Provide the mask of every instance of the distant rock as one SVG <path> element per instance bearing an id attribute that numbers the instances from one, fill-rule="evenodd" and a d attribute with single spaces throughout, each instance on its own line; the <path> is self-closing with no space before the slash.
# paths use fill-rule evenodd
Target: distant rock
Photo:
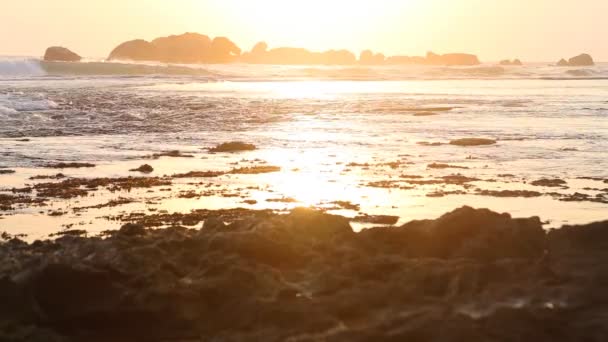
<path id="1" fill-rule="evenodd" d="M 415 56 L 414 57 L 408 56 L 391 56 L 386 59 L 385 64 L 390 65 L 421 65 L 426 64 L 426 60 L 425 57 Z"/>
<path id="2" fill-rule="evenodd" d="M 593 58 L 588 54 L 583 54 L 570 58 L 568 62 L 570 66 L 591 66 L 595 65 Z"/>
<path id="3" fill-rule="evenodd" d="M 477 65 L 481 63 L 480 62 L 477 56 L 471 54 L 459 53 L 452 53 L 441 55 L 436 54 L 432 52 L 429 52 L 426 59 L 428 64 L 434 65 L 457 66 Z"/>
<path id="4" fill-rule="evenodd" d="M 390 65 L 426 65 L 449 66 L 468 66 L 479 65 L 480 62 L 477 56 L 471 54 L 457 53 L 453 53 L 441 55 L 430 52 L 425 57 L 415 56 L 412 57 L 408 56 L 393 56 L 386 59 L 385 64 Z"/>
<path id="5" fill-rule="evenodd" d="M 184 34 L 158 38 L 150 42 L 143 40 L 135 40 L 127 42 L 121 44 L 112 51 L 107 59 L 112 60 L 121 59 L 145 61 L 155 61 L 167 63 L 226 63 L 235 61 L 237 57 L 241 54 L 241 49 L 234 43 L 227 38 L 223 37 L 218 37 L 212 40 L 208 36 L 196 33 L 186 33 Z"/>
<path id="6" fill-rule="evenodd" d="M 123 60 L 146 61 L 153 61 L 158 60 L 160 55 L 159 51 L 155 45 L 151 43 L 144 40 L 133 40 L 121 44 L 114 49 L 110 54 L 108 58 L 110 60 Z"/>
<path id="7" fill-rule="evenodd" d="M 352 65 L 356 64 L 357 60 L 356 56 L 352 52 L 345 50 L 330 50 L 323 52 L 314 52 L 303 48 L 285 47 L 281 47 L 268 50 L 268 46 L 263 42 L 257 44 L 251 52 L 244 53 L 239 60 L 244 63 L 261 64 L 294 65 Z"/>
<path id="8" fill-rule="evenodd" d="M 183 34 L 157 38 L 150 42 L 143 40 L 134 40 L 122 43 L 110 53 L 108 60 L 121 60 L 154 61 L 166 63 L 228 63 L 235 62 L 257 64 L 295 65 L 426 65 L 449 66 L 471 66 L 480 64 L 478 57 L 472 54 L 460 53 L 452 53 L 441 55 L 429 52 L 426 57 L 416 56 L 399 56 L 387 57 L 381 53 L 374 53 L 368 50 L 362 52 L 359 59 L 349 50 L 329 50 L 321 52 L 310 51 L 304 48 L 290 47 L 269 48 L 266 42 L 258 42 L 251 51 L 243 53 L 237 45 L 226 37 L 217 37 L 211 40 L 208 36 L 196 33 L 185 33 Z M 521 63 L 517 59 L 512 63 Z"/>
<path id="9" fill-rule="evenodd" d="M 453 140 L 449 143 L 452 145 L 461 146 L 475 146 L 492 145 L 496 144 L 496 140 L 491 139 L 477 138 L 466 138 L 462 139 Z"/>
<path id="10" fill-rule="evenodd" d="M 73 62 L 77 62 L 83 59 L 79 55 L 66 48 L 63 47 L 59 47 L 49 47 L 46 51 L 44 57 L 44 61 L 54 61 Z"/>
<path id="11" fill-rule="evenodd" d="M 505 59 L 507 60 L 501 60 L 499 64 L 503 66 L 520 66 L 524 64 L 518 59 L 511 60 Z"/>
<path id="12" fill-rule="evenodd" d="M 268 49 L 268 44 L 265 42 L 260 42 L 256 44 L 251 51 L 252 54 L 261 54 L 265 53 Z"/>
<path id="13" fill-rule="evenodd" d="M 361 53 L 359 60 L 359 63 L 365 65 L 381 65 L 385 63 L 386 58 L 383 54 L 379 53 L 375 54 L 370 50 L 366 50 Z"/>
<path id="14" fill-rule="evenodd" d="M 557 66 L 594 66 L 595 64 L 593 58 L 588 54 L 580 54 L 580 55 L 570 58 L 567 62 L 565 59 L 561 59 L 557 64 Z"/>

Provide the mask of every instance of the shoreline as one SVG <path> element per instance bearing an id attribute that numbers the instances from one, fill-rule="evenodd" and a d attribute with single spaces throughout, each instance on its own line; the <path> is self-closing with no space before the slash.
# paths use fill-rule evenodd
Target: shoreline
<path id="1" fill-rule="evenodd" d="M 286 163 L 268 157 L 276 153 L 260 150 L 243 153 L 213 153 L 187 150 L 183 152 L 164 152 L 125 161 L 47 164 L 45 168 L 25 168 L 5 169 L 0 178 L 4 183 L 0 191 L 0 230 L 13 234 L 29 234 L 28 241 L 45 238 L 71 229 L 86 230 L 92 235 L 108 229 L 118 229 L 122 224 L 152 222 L 153 227 L 166 227 L 177 224 L 193 226 L 179 218 L 198 224 L 202 220 L 192 221 L 201 212 L 220 210 L 252 210 L 284 213 L 296 207 L 306 207 L 348 217 L 357 230 L 380 224 L 399 225 L 411 220 L 432 218 L 453 207 L 464 205 L 502 210 L 525 216 L 540 215 L 548 229 L 566 224 L 580 224 L 604 218 L 603 211 L 607 202 L 606 195 L 608 179 L 600 177 L 567 177 L 561 178 L 502 174 L 477 167 L 474 159 L 452 164 L 421 162 L 412 162 L 410 157 L 386 160 L 371 159 L 365 162 L 354 162 L 348 159 L 329 157 L 327 166 L 307 168 L 308 158 Z M 143 166 L 151 167 L 151 172 L 138 171 Z M 304 179 L 313 187 L 299 186 Z M 563 210 L 556 216 L 554 210 Z"/>
<path id="2" fill-rule="evenodd" d="M 177 226 L 165 229 L 148 229 L 143 225 L 130 223 L 101 237 L 82 237 L 76 232 L 51 240 L 26 243 L 15 238 L 0 244 L 0 294 L 7 304 L 0 307 L 0 336 L 4 340 L 87 341 L 194 341 L 212 339 L 282 341 L 357 341 L 419 338 L 446 341 L 457 337 L 467 340 L 510 340 L 524 336 L 540 341 L 571 340 L 602 340 L 608 338 L 608 329 L 601 318 L 608 314 L 605 304 L 608 300 L 602 280 L 606 277 L 608 221 L 546 231 L 538 218 L 513 218 L 487 210 L 463 207 L 433 220 L 413 221 L 399 227 L 366 229 L 356 234 L 346 218 L 309 209 L 297 209 L 282 215 L 257 211 L 209 211 L 195 230 Z M 543 330 L 536 324 L 543 320 Z"/>

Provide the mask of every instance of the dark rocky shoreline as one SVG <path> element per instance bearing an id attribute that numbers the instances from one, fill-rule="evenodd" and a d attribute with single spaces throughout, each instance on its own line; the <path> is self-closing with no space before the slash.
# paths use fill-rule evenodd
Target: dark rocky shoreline
<path id="1" fill-rule="evenodd" d="M 346 218 L 300 208 L 284 216 L 265 211 L 225 216 L 226 212 L 209 213 L 201 230 L 176 227 L 154 230 L 133 222 L 102 237 L 83 237 L 77 231 L 57 239 L 29 243 L 4 235 L 6 241 L 0 244 L 0 341 L 447 341 L 608 341 L 608 294 L 605 290 L 608 280 L 608 221 L 546 232 L 538 218 L 514 219 L 508 215 L 464 207 L 434 220 L 414 221 L 398 228 L 376 228 L 354 233 Z"/>

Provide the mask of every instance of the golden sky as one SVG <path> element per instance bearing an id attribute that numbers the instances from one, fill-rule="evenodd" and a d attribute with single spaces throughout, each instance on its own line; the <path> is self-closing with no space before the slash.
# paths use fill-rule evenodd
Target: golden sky
<path id="1" fill-rule="evenodd" d="M 608 61 L 608 0 L 559 1 L 555 0 L 311 0 L 301 1 L 277 0 L 0 0 L 3 4 L 0 14 L 0 55 L 41 55 L 46 47 L 53 45 L 64 45 L 87 57 L 105 57 L 118 43 L 135 38 L 152 39 L 159 36 L 189 32 L 200 32 L 214 37 L 220 35 L 229 37 L 245 50 L 249 50 L 258 40 L 266 40 L 271 47 L 294 46 L 318 50 L 345 48 L 357 53 L 368 48 L 388 54 L 421 55 L 430 50 L 440 53 L 451 52 L 469 52 L 477 54 L 486 61 L 517 57 L 529 61 L 551 61 L 585 52 L 591 53 L 596 59 Z"/>

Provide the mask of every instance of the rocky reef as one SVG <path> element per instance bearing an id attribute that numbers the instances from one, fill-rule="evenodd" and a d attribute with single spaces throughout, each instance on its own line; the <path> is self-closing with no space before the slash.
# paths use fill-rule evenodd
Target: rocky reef
<path id="1" fill-rule="evenodd" d="M 382 64 L 391 65 L 422 65 L 445 66 L 472 66 L 479 65 L 480 62 L 477 56 L 471 54 L 461 53 L 452 53 L 440 55 L 429 51 L 426 56 L 392 56 L 385 59 Z"/>
<path id="2" fill-rule="evenodd" d="M 44 60 L 47 61 L 78 62 L 82 59 L 79 55 L 68 49 L 64 47 L 54 46 L 56 47 L 49 47 L 46 51 L 44 56 Z"/>
<path id="3" fill-rule="evenodd" d="M 157 61 L 167 63 L 226 63 L 237 62 L 255 64 L 297 65 L 379 65 L 414 64 L 451 66 L 467 66 L 480 64 L 479 59 L 475 55 L 460 53 L 453 53 L 441 55 L 430 52 L 424 57 L 393 56 L 388 58 L 380 53 L 374 53 L 369 50 L 363 51 L 359 58 L 350 51 L 342 49 L 317 52 L 295 47 L 280 47 L 270 49 L 266 42 L 259 42 L 250 51 L 242 53 L 241 49 L 229 39 L 224 37 L 217 37 L 212 40 L 208 36 L 196 33 L 184 33 L 186 34 L 157 38 L 150 42 L 141 39 L 124 42 L 116 47 L 109 55 L 108 60 Z"/>
<path id="4" fill-rule="evenodd" d="M 252 50 L 243 54 L 240 59 L 242 62 L 254 64 L 301 65 L 351 65 L 356 64 L 357 60 L 356 56 L 352 52 L 345 50 L 330 50 L 323 52 L 313 52 L 303 48 L 285 47 L 281 47 L 272 49 L 268 49 L 268 45 L 264 42 L 260 42 L 254 46 Z"/>
<path id="5" fill-rule="evenodd" d="M 355 234 L 346 218 L 302 208 L 281 216 L 267 211 L 209 211 L 200 230 L 174 226 L 164 229 L 150 229 L 143 223 L 130 223 L 101 237 L 85 237 L 82 231 L 68 231 L 54 241 L 37 241 L 30 244 L 4 234 L 5 242 L 0 243 L 0 340 L 7 341 L 442 341 L 607 341 L 608 283 L 608 221 L 546 232 L 538 218 L 514 219 L 510 215 L 463 207 L 434 220 L 414 221 L 397 228 L 372 228 Z"/>
<path id="6" fill-rule="evenodd" d="M 208 36 L 196 33 L 186 33 L 184 34 L 158 38 L 150 42 L 143 40 L 134 40 L 123 43 L 116 47 L 110 54 L 108 58 L 110 60 L 156 61 L 168 63 L 225 63 L 234 62 L 241 52 L 237 45 L 225 37 L 217 37 L 211 40 Z"/>
<path id="7" fill-rule="evenodd" d="M 512 59 L 514 60 L 504 59 L 506 60 L 502 60 L 498 63 L 502 66 L 521 66 L 524 64 L 518 59 Z"/>
<path id="8" fill-rule="evenodd" d="M 592 66 L 596 65 L 592 57 L 588 54 L 580 54 L 580 55 L 573 57 L 568 60 L 562 59 L 558 61 L 557 66 Z"/>

